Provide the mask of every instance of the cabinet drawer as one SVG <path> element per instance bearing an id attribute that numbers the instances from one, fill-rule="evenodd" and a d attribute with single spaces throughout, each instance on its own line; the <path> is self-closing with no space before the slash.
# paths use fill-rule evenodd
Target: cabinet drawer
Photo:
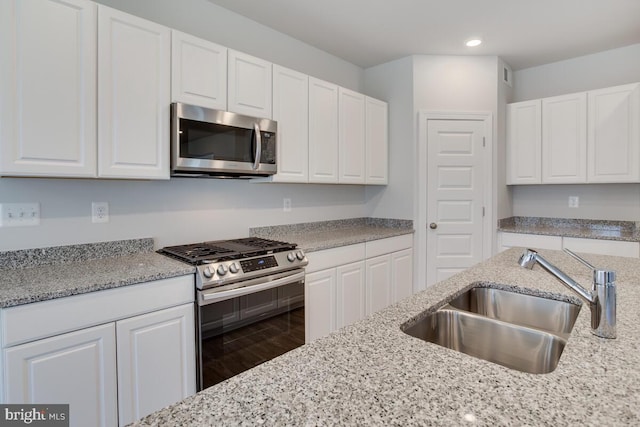
<path id="1" fill-rule="evenodd" d="M 0 311 L 0 321 L 3 337 L 3 348 L 67 332 L 117 320 L 127 317 L 194 301 L 194 275 L 187 275 L 108 290 L 67 297 L 8 308 Z"/>
<path id="2" fill-rule="evenodd" d="M 307 253 L 306 255 L 309 262 L 308 266 L 306 268 L 306 272 L 310 273 L 335 267 L 363 260 L 365 257 L 365 246 L 364 242 L 359 244 L 351 245 Z"/>
<path id="3" fill-rule="evenodd" d="M 558 236 L 537 235 L 529 234 L 508 233 L 502 232 L 500 237 L 501 239 L 501 246 L 506 247 L 529 247 L 535 249 L 562 250 L 562 237 Z"/>
<path id="4" fill-rule="evenodd" d="M 413 234 L 404 235 L 376 240 L 366 242 L 366 258 L 376 257 L 381 255 L 399 251 L 405 249 L 412 248 L 413 244 Z"/>
<path id="5" fill-rule="evenodd" d="M 640 244 L 636 242 L 614 241 L 593 239 L 575 238 L 565 237 L 563 241 L 563 248 L 567 248 L 573 251 L 580 252 L 607 255 L 640 258 Z"/>

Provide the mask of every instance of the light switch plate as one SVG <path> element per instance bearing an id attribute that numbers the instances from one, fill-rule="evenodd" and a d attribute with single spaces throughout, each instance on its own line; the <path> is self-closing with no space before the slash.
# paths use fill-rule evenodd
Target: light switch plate
<path id="1" fill-rule="evenodd" d="M 0 227 L 7 227 L 36 226 L 40 224 L 40 207 L 39 203 L 2 203 L 0 206 Z"/>

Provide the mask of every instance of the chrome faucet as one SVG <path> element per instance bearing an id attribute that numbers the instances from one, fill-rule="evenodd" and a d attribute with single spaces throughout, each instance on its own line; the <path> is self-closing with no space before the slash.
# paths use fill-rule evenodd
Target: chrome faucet
<path id="1" fill-rule="evenodd" d="M 593 281 L 592 290 L 588 291 L 558 268 L 550 263 L 535 251 L 527 248 L 518 261 L 520 266 L 530 269 L 537 263 L 548 272 L 558 279 L 562 283 L 575 292 L 589 303 L 591 312 L 591 321 L 592 333 L 597 336 L 605 338 L 616 338 L 616 271 L 598 269 L 568 249 L 563 250 L 593 271 Z"/>

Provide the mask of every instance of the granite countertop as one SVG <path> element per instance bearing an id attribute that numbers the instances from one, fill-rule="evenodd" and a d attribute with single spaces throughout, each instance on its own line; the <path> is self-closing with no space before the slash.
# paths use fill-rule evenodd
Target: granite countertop
<path id="1" fill-rule="evenodd" d="M 139 421 L 135 425 L 225 425 L 382 425 L 483 425 L 640 425 L 640 260 L 599 255 L 584 255 L 592 264 L 618 270 L 618 339 L 608 340 L 590 334 L 590 309 L 583 305 L 557 369 L 549 374 L 528 374 L 488 362 L 411 337 L 401 331 L 401 325 L 410 323 L 426 311 L 433 311 L 474 284 L 515 289 L 577 302 L 572 293 L 538 266 L 531 270 L 522 269 L 516 264 L 522 249 L 514 248 L 332 334 L 301 347 L 157 412 Z M 541 254 L 584 285 L 590 282 L 590 272 L 575 260 L 562 252 L 545 251 Z"/>
<path id="2" fill-rule="evenodd" d="M 264 227 L 250 228 L 251 237 L 259 237 L 296 243 L 301 248 L 308 252 L 316 251 L 381 239 L 414 233 L 412 220 L 381 219 L 375 218 L 354 218 L 356 219 L 338 220 Z"/>
<path id="3" fill-rule="evenodd" d="M 511 217 L 499 220 L 498 227 L 498 231 L 516 233 L 546 235 L 568 237 L 585 238 L 605 240 L 611 240 L 635 242 L 640 242 L 640 223 L 629 221 L 614 221 L 579 219 L 550 218 L 532 217 Z"/>
<path id="4" fill-rule="evenodd" d="M 25 250 L 0 252 L 0 308 L 4 308 L 41 301 L 81 294 L 194 273 L 194 267 L 153 252 L 153 239 L 137 239 L 129 240 Z"/>

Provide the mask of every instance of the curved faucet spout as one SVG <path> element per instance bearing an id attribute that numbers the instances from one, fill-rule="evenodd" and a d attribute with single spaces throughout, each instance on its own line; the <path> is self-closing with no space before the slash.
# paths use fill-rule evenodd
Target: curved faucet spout
<path id="1" fill-rule="evenodd" d="M 616 291 L 615 282 L 616 276 L 614 271 L 596 269 L 584 260 L 572 252 L 567 251 L 572 256 L 578 259 L 593 270 L 593 291 L 588 291 L 574 280 L 557 267 L 550 263 L 535 251 L 531 249 L 526 249 L 517 262 L 522 268 L 532 269 L 536 263 L 552 275 L 567 287 L 575 292 L 589 303 L 591 311 L 591 323 L 594 334 L 601 337 L 608 338 L 616 338 L 616 332 L 615 327 L 616 323 Z"/>

